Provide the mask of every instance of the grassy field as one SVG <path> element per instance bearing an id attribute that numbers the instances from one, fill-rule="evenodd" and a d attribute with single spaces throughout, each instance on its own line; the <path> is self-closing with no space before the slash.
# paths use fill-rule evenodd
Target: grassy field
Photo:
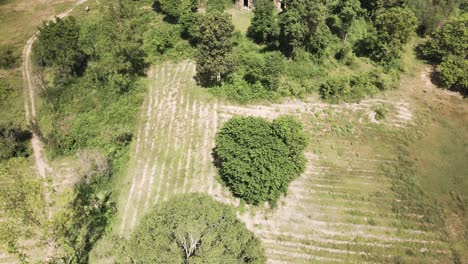
<path id="1" fill-rule="evenodd" d="M 137 139 L 133 147 L 134 153 L 119 203 L 119 215 L 115 232 L 127 237 L 149 206 L 177 193 L 206 192 L 223 202 L 237 206 L 241 218 L 263 241 L 270 263 L 290 263 L 331 262 L 360 263 L 364 262 L 383 263 L 445 263 L 454 261 L 453 248 L 457 246 L 463 260 L 464 248 L 447 237 L 447 230 L 436 208 L 431 207 L 432 202 L 452 190 L 463 196 L 465 188 L 438 176 L 454 165 L 454 178 L 466 184 L 459 171 L 466 170 L 462 161 L 467 147 L 460 142 L 466 142 L 465 124 L 455 128 L 449 127 L 439 133 L 423 133 L 420 129 L 431 128 L 433 120 L 427 117 L 431 112 L 420 103 L 422 91 L 416 86 L 426 86 L 422 64 L 412 70 L 419 73 L 404 75 L 400 89 L 360 103 L 332 105 L 322 103 L 313 98 L 302 101 L 291 100 L 279 104 L 238 106 L 214 100 L 205 90 L 196 86 L 191 78 L 196 71 L 193 62 L 185 61 L 180 63 L 165 63 L 154 68 L 150 73 L 150 90 L 142 109 Z M 211 155 L 216 131 L 226 120 L 235 115 L 254 115 L 272 119 L 282 114 L 292 114 L 302 120 L 310 137 L 311 143 L 307 152 L 308 164 L 306 173 L 291 184 L 287 196 L 280 200 L 276 208 L 265 206 L 252 208 L 242 205 L 218 182 Z M 466 103 L 462 99 L 431 87 L 433 94 L 427 96 L 426 100 L 448 100 L 458 104 Z M 454 122 L 467 114 L 466 108 L 462 108 L 460 115 L 446 116 Z M 388 109 L 381 119 L 377 118 L 376 109 Z M 412 84 L 412 89 L 403 89 Z"/>

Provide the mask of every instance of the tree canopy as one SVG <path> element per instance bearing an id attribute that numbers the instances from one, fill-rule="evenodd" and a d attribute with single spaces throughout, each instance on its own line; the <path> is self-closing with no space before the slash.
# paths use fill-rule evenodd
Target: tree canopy
<path id="1" fill-rule="evenodd" d="M 251 204 L 257 204 L 267 201 L 275 202 L 280 196 L 286 192 L 290 182 L 295 179 L 304 171 L 306 162 L 303 152 L 307 144 L 307 140 L 301 123 L 289 116 L 282 116 L 270 122 L 262 118 L 254 117 L 235 117 L 226 122 L 216 137 L 216 154 L 219 159 L 220 165 L 219 173 L 222 179 L 232 191 L 234 195 L 239 197 Z"/>
<path id="2" fill-rule="evenodd" d="M 265 263 L 266 259 L 260 241 L 246 228 L 245 224 L 238 220 L 235 213 L 231 207 L 215 201 L 207 194 L 180 194 L 158 205 L 147 213 L 122 249 L 122 259 L 128 263 L 224 263 L 228 264 L 247 263 Z"/>
<path id="3" fill-rule="evenodd" d="M 231 53 L 234 42 L 233 42 L 232 38 L 234 30 L 230 15 L 217 12 L 209 13 L 204 16 L 199 27 L 199 33 L 198 52 L 196 60 L 197 64 L 197 78 L 200 83 L 205 86 L 209 86 L 218 83 L 227 78 L 233 69 L 233 62 L 231 57 Z"/>
<path id="4" fill-rule="evenodd" d="M 267 0 L 257 0 L 254 11 L 254 16 L 252 19 L 250 27 L 248 28 L 247 35 L 251 38 L 258 43 L 264 43 L 268 45 L 274 45 L 277 40 L 279 33 L 279 27 L 275 11 L 275 7 L 273 1 Z"/>
<path id="5" fill-rule="evenodd" d="M 430 40 L 418 46 L 418 50 L 423 57 L 436 63 L 441 65 L 436 69 L 440 74 L 441 83 L 445 86 L 460 91 L 465 94 L 468 93 L 468 79 L 467 75 L 468 69 L 468 13 L 464 13 L 448 21 L 443 27 L 433 33 Z"/>
<path id="6" fill-rule="evenodd" d="M 76 74 L 81 71 L 82 71 L 86 61 L 86 57 L 82 49 L 79 41 L 80 37 L 80 29 L 73 17 L 69 17 L 62 19 L 57 17 L 55 21 L 45 22 L 43 24 L 39 29 L 38 39 L 33 46 L 33 51 L 37 59 L 41 65 L 54 67 L 62 77 L 72 74 Z"/>
<path id="7" fill-rule="evenodd" d="M 157 0 L 156 2 L 160 7 L 163 12 L 172 18 L 176 20 L 177 20 L 186 15 L 194 11 L 196 11 L 198 5 L 198 1 L 196 0 Z"/>

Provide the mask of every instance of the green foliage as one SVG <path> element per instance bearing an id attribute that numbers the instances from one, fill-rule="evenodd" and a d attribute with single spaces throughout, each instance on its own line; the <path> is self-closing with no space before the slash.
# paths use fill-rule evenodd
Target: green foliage
<path id="1" fill-rule="evenodd" d="M 198 5 L 198 1 L 196 0 L 156 0 L 156 4 L 160 7 L 161 11 L 167 15 L 171 18 L 177 21 L 178 20 L 182 17 L 193 12 L 197 10 Z"/>
<path id="2" fill-rule="evenodd" d="M 226 263 L 266 263 L 266 258 L 260 242 L 237 218 L 233 209 L 226 205 L 215 201 L 206 194 L 186 194 L 176 196 L 167 201 L 160 204 L 148 212 L 130 238 L 124 245 L 121 258 L 123 263 Z"/>
<path id="3" fill-rule="evenodd" d="M 448 17 L 455 13 L 456 8 L 460 1 L 458 0 L 441 0 L 437 1 L 427 0 L 411 0 L 413 1 L 408 1 L 407 5 L 415 14 L 419 21 L 418 30 L 417 30 L 420 35 L 430 34 L 439 28 Z"/>
<path id="4" fill-rule="evenodd" d="M 258 204 L 265 201 L 276 202 L 279 197 L 286 192 L 290 182 L 295 179 L 304 171 L 306 162 L 303 152 L 308 143 L 301 124 L 292 117 L 288 116 L 282 116 L 270 122 L 262 118 L 252 117 L 235 117 L 226 122 L 216 137 L 216 154 L 220 164 L 219 172 L 222 179 L 232 191 L 234 195 L 239 197 L 251 204 Z"/>
<path id="5" fill-rule="evenodd" d="M 199 27 L 200 40 L 197 47 L 198 48 L 198 52 L 196 60 L 197 64 L 197 80 L 204 86 L 210 86 L 219 83 L 227 78 L 233 70 L 233 61 L 231 55 L 233 44 L 233 38 L 234 26 L 232 25 L 231 18 L 229 15 L 216 12 L 214 13 L 209 13 L 205 15 L 202 22 Z"/>
<path id="6" fill-rule="evenodd" d="M 465 13 L 450 20 L 441 28 L 435 32 L 430 40 L 418 46 L 417 49 L 421 56 L 434 62 L 440 64 L 437 70 L 440 74 L 441 81 L 444 86 L 460 91 L 466 94 L 468 88 L 466 75 L 467 71 L 468 48 L 466 44 L 468 41 L 468 13 Z"/>
<path id="7" fill-rule="evenodd" d="M 284 2 L 287 7 L 279 16 L 280 34 L 280 43 L 283 50 L 287 55 L 294 58 L 296 53 L 299 48 L 303 48 L 307 51 L 321 55 L 332 40 L 332 35 L 330 30 L 326 24 L 327 6 L 319 2 L 310 3 L 309 1 L 297 0 L 288 0 Z"/>
<path id="8" fill-rule="evenodd" d="M 247 35 L 251 38 L 257 43 L 270 45 L 276 45 L 277 38 L 279 34 L 279 29 L 278 20 L 273 2 L 269 0 L 258 0 L 255 5 L 254 14 L 250 27 L 248 28 Z"/>
<path id="9" fill-rule="evenodd" d="M 95 82 L 108 88 L 114 92 L 122 93 L 129 90 L 131 82 L 138 76 L 143 76 L 147 65 L 145 61 L 145 54 L 142 48 L 143 40 L 142 41 L 143 29 L 139 22 L 136 18 L 140 15 L 136 7 L 119 4 L 112 4 L 103 10 L 103 16 L 82 26 L 82 35 L 80 38 L 83 48 L 90 58 L 86 71 L 86 75 Z"/>
<path id="10" fill-rule="evenodd" d="M 211 13 L 212 12 L 224 12 L 224 10 L 233 4 L 233 1 L 229 0 L 206 0 L 206 8 L 207 12 Z"/>
<path id="11" fill-rule="evenodd" d="M 33 45 L 33 52 L 39 65 L 53 67 L 57 72 L 60 79 L 66 79 L 71 75 L 75 75 L 83 71 L 83 68 L 86 63 L 86 58 L 81 48 L 79 40 L 80 36 L 80 29 L 73 17 L 68 17 L 63 19 L 57 18 L 51 22 L 45 22 L 39 29 L 38 38 Z"/>
<path id="12" fill-rule="evenodd" d="M 319 91 L 322 98 L 328 101 L 335 103 L 342 101 L 349 102 L 357 102 L 363 99 L 367 96 L 375 94 L 380 90 L 386 89 L 390 84 L 385 75 L 380 70 L 375 70 L 371 71 L 349 76 L 332 77 L 326 80 L 320 87 Z"/>
<path id="13" fill-rule="evenodd" d="M 422 56 L 439 64 L 447 55 L 452 55 L 466 58 L 468 53 L 468 48 L 466 44 L 468 41 L 468 13 L 465 13 L 450 20 L 440 29 L 433 33 L 430 40 L 418 46 L 418 50 Z"/>
<path id="14" fill-rule="evenodd" d="M 416 25 L 417 20 L 413 12 L 406 8 L 394 7 L 387 9 L 382 9 L 377 11 L 374 21 L 374 29 L 370 30 L 367 38 L 358 43 L 358 52 L 362 55 L 368 56 L 373 60 L 380 63 L 388 68 L 394 68 L 398 63 L 403 45 L 407 43 L 411 34 L 415 31 L 417 24 Z"/>
<path id="15" fill-rule="evenodd" d="M 30 165 L 26 159 L 22 158 L 13 158 L 3 162 L 0 160 L 0 220 L 0 247 L 4 247 L 11 246 L 16 247 L 18 240 L 32 233 L 34 229 L 43 225 L 45 219 L 43 189 L 42 183 L 35 175 L 33 171 L 29 169 Z"/>
<path id="16" fill-rule="evenodd" d="M 25 131 L 18 127 L 10 126 L 4 126 L 0 125 L 0 161 L 15 157 L 25 157 L 29 156 L 30 152 L 29 148 L 27 143 L 31 136 L 30 131 Z"/>
<path id="17" fill-rule="evenodd" d="M 19 59 L 19 57 L 15 54 L 14 49 L 12 46 L 0 46 L 0 68 L 7 69 L 13 68 L 16 66 Z"/>
<path id="18" fill-rule="evenodd" d="M 468 94 L 468 60 L 454 55 L 449 55 L 443 59 L 442 63 L 439 65 L 437 69 L 440 73 L 440 77 L 444 86 L 449 87 L 455 90 L 461 91 L 464 95 Z"/>
<path id="19" fill-rule="evenodd" d="M 327 19 L 327 23 L 331 19 L 333 22 L 333 27 L 337 32 L 341 39 L 346 39 L 348 34 L 349 30 L 356 19 L 364 12 L 361 8 L 359 0 L 343 0 L 337 2 L 332 8 L 332 12 L 337 16 L 332 16 Z"/>
<path id="20" fill-rule="evenodd" d="M 97 153 L 90 152 L 86 153 L 82 153 L 79 159 L 87 169 L 81 171 L 82 181 L 74 187 L 74 195 L 71 201 L 64 210 L 54 216 L 53 223 L 53 227 L 60 249 L 54 261 L 56 263 L 88 263 L 89 252 L 93 244 L 104 234 L 107 224 L 110 220 L 115 210 L 115 205 L 111 198 L 111 194 L 108 190 L 107 184 L 109 180 L 110 172 L 106 158 Z"/>
<path id="21" fill-rule="evenodd" d="M 161 23 L 158 26 L 154 27 L 144 33 L 143 48 L 148 55 L 149 56 L 156 56 L 162 54 L 170 48 L 174 47 L 179 39 L 180 34 L 179 29 L 173 26 Z"/>
<path id="22" fill-rule="evenodd" d="M 200 26 L 203 22 L 204 18 L 203 14 L 199 13 L 190 13 L 190 14 L 183 16 L 179 21 L 179 23 L 182 28 L 182 35 L 194 44 L 198 43 L 200 41 L 201 37 Z"/>
<path id="23" fill-rule="evenodd" d="M 397 6 L 402 6 L 406 4 L 407 0 L 360 0 L 362 8 L 368 9 L 367 10 L 372 14 L 377 10 L 383 8 L 389 8 Z"/>

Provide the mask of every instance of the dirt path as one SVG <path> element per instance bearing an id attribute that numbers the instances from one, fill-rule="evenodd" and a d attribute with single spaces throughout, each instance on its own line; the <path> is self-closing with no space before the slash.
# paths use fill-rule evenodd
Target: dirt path
<path id="1" fill-rule="evenodd" d="M 52 173 L 52 169 L 49 165 L 44 153 L 43 144 L 41 141 L 37 131 L 36 104 L 35 100 L 36 96 L 36 85 L 37 81 L 32 71 L 31 54 L 32 47 L 37 38 L 37 33 L 27 41 L 22 53 L 23 61 L 22 68 L 22 72 L 25 88 L 24 104 L 26 119 L 29 124 L 34 128 L 32 132 L 31 146 L 33 150 L 33 154 L 36 168 L 38 174 L 43 180 L 47 179 L 47 176 Z M 47 255 L 45 256 L 46 262 L 54 256 L 55 252 L 55 239 L 49 236 L 47 243 L 48 244 Z M 78 0 L 71 8 L 56 16 L 62 18 L 68 15 L 79 5 L 87 1 L 88 0 Z M 50 192 L 45 192 L 45 201 L 48 206 L 51 202 Z M 49 207 L 47 211 L 47 216 L 49 220 L 52 218 L 52 211 Z M 55 17 L 51 17 L 49 20 L 55 19 Z M 46 181 L 44 181 L 44 185 L 48 185 Z"/>

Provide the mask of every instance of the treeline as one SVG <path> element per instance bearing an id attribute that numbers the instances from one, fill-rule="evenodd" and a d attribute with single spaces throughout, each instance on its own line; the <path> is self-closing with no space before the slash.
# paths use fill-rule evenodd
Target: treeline
<path id="1" fill-rule="evenodd" d="M 400 57 L 412 34 L 417 33 L 423 36 L 431 33 L 442 25 L 446 18 L 464 8 L 458 1 L 441 1 L 435 2 L 427 0 L 409 1 L 375 1 L 357 0 L 345 1 L 341 0 L 327 1 L 289 0 L 283 1 L 285 8 L 279 13 L 271 0 L 260 0 L 256 2 L 253 18 L 247 32 L 248 39 L 235 31 L 228 15 L 222 12 L 227 5 L 224 1 L 207 1 L 207 14 L 197 13 L 198 2 L 186 0 L 160 0 L 155 2 L 158 9 L 167 15 L 168 19 L 182 27 L 183 35 L 198 49 L 197 62 L 197 79 L 202 86 L 211 87 L 213 92 L 237 101 L 244 102 L 255 100 L 274 100 L 282 96 L 301 96 L 314 91 L 319 92 L 323 99 L 334 102 L 343 101 L 356 101 L 397 84 L 398 78 L 401 71 Z"/>

